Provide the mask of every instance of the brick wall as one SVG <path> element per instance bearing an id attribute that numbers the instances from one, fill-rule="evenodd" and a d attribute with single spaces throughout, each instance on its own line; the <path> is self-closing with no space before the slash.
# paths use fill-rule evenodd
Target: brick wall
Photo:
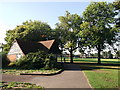
<path id="1" fill-rule="evenodd" d="M 16 61 L 17 56 L 15 55 L 7 55 L 7 57 L 11 62 Z"/>

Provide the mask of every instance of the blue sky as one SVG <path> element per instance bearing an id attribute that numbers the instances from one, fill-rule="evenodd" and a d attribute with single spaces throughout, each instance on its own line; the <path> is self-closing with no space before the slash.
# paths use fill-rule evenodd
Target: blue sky
<path id="1" fill-rule="evenodd" d="M 54 27 L 54 24 L 58 22 L 58 17 L 62 15 L 64 15 L 66 10 L 70 11 L 72 13 L 76 13 L 80 15 L 89 4 L 89 2 L 73 2 L 75 3 L 71 2 L 62 3 L 54 2 L 47 2 L 49 3 L 43 2 L 45 3 L 41 2 L 33 2 L 35 3 L 31 2 L 28 3 L 26 2 L 22 3 L 2 3 L 0 6 L 0 11 L 2 11 L 2 14 L 0 14 L 0 23 L 1 21 L 3 22 L 11 27 L 15 27 L 17 24 L 21 24 L 22 22 L 30 19 L 33 20 L 40 20 L 44 22 L 48 22 L 48 24 L 52 27 Z"/>
<path id="2" fill-rule="evenodd" d="M 23 22 L 27 20 L 39 20 L 45 22 L 46 22 L 53 28 L 54 28 L 56 23 L 58 22 L 58 18 L 59 16 L 63 16 L 65 13 L 65 11 L 69 11 L 71 13 L 76 13 L 80 15 L 82 15 L 82 13 L 89 4 L 91 2 L 0 2 L 0 43 L 4 42 L 4 39 L 6 30 L 12 29 L 16 27 L 16 25 L 21 25 L 22 23 Z"/>

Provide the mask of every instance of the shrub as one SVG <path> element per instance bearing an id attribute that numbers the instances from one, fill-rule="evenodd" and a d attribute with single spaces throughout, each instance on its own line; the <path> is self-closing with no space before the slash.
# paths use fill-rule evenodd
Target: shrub
<path id="1" fill-rule="evenodd" d="M 39 52 L 34 53 L 30 53 L 25 56 L 21 57 L 16 63 L 16 65 L 18 68 L 27 69 L 38 69 L 42 68 L 47 69 L 59 68 L 59 64 L 58 66 L 56 59 L 53 54 L 47 54 L 44 52 L 39 51 Z"/>
<path id="2" fill-rule="evenodd" d="M 15 67 L 16 66 L 16 62 L 11 62 L 7 65 L 10 67 Z"/>
<path id="3" fill-rule="evenodd" d="M 47 54 L 47 58 L 45 60 L 45 67 L 43 68 L 48 69 L 50 69 L 55 68 L 57 61 L 56 63 L 56 59 L 53 54 Z"/>
<path id="4" fill-rule="evenodd" d="M 2 57 L 0 57 L 2 60 L 2 68 L 7 67 L 10 62 L 7 58 L 6 53 L 4 52 L 2 53 L 1 51 L 0 56 Z"/>
<path id="5" fill-rule="evenodd" d="M 34 53 L 30 53 L 25 56 L 21 57 L 16 63 L 16 67 L 17 66 L 24 69 L 38 69 L 44 67 L 44 61 L 46 57 L 45 53 L 43 52 L 39 52 L 41 51 Z"/>

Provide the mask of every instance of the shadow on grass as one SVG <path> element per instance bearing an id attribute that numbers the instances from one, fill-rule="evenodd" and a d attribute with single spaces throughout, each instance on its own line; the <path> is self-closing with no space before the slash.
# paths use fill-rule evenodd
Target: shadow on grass
<path id="1" fill-rule="evenodd" d="M 119 68 L 120 64 L 109 64 L 109 63 L 102 63 L 102 64 L 97 64 L 97 63 L 73 63 L 72 65 L 71 63 L 64 63 L 64 68 L 65 68 L 65 70 L 80 70 L 81 69 L 82 70 L 84 71 L 84 70 L 96 70 L 96 69 L 114 69 L 114 70 L 120 70 L 120 67 Z M 79 69 L 80 68 L 80 69 Z"/>

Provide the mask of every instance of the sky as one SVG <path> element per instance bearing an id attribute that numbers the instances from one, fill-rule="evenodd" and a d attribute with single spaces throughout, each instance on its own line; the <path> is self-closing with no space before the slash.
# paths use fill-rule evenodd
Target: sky
<path id="1" fill-rule="evenodd" d="M 0 11 L 4 12 L 1 14 L 0 15 L 0 22 L 9 25 L 10 28 L 14 26 L 12 25 L 21 24 L 23 21 L 31 19 L 32 20 L 40 20 L 44 22 L 48 22 L 48 25 L 49 23 L 51 27 L 54 27 L 54 24 L 58 22 L 58 17 L 65 14 L 65 11 L 70 11 L 68 12 L 80 14 L 84 11 L 84 7 L 86 7 L 89 3 L 90 2 L 80 3 L 82 2 L 76 3 L 78 2 L 73 3 L 69 2 L 64 3 L 52 2 L 47 3 L 45 2 L 46 3 L 40 2 L 41 3 L 33 2 L 28 2 L 30 3 L 25 2 L 23 3 L 2 3 L 1 8 L 0 6 Z"/>
<path id="2" fill-rule="evenodd" d="M 9 2 L 3 2 L 5 3 L 0 3 L 0 13 L 1 11 L 0 18 L 0 43 L 3 42 L 4 42 L 4 38 L 5 36 L 6 30 L 13 29 L 17 26 L 15 25 L 21 25 L 24 21 L 32 19 L 30 20 L 39 20 L 43 22 L 47 22 L 51 27 L 52 28 L 54 28 L 56 23 L 58 22 L 58 18 L 59 16 L 63 16 L 65 13 L 65 11 L 69 11 L 71 13 L 76 13 L 80 15 L 84 11 L 85 7 L 90 3 L 88 2 L 78 2 L 80 3 L 74 2 L 63 2 L 65 3 L 59 2 L 13 2 L 15 3 Z"/>
<path id="3" fill-rule="evenodd" d="M 65 15 L 65 11 L 69 11 L 72 15 L 73 14 L 77 13 L 78 15 L 82 15 L 83 12 L 90 3 L 90 0 L 85 0 L 87 1 L 81 0 L 63 0 L 44 0 L 44 3 L 43 1 L 33 0 L 16 0 L 18 1 L 12 0 L 0 0 L 0 43 L 5 43 L 4 38 L 5 38 L 5 34 L 7 30 L 14 29 L 17 25 L 21 25 L 24 21 L 29 20 L 38 20 L 43 22 L 47 22 L 51 27 L 51 28 L 55 28 L 55 24 L 60 21 L 58 19 L 59 16 L 63 16 Z M 96 1 L 102 1 L 100 0 L 93 0 Z M 114 0 L 110 0 L 111 3 Z M 103 0 L 106 1 L 110 1 L 108 0 Z"/>

